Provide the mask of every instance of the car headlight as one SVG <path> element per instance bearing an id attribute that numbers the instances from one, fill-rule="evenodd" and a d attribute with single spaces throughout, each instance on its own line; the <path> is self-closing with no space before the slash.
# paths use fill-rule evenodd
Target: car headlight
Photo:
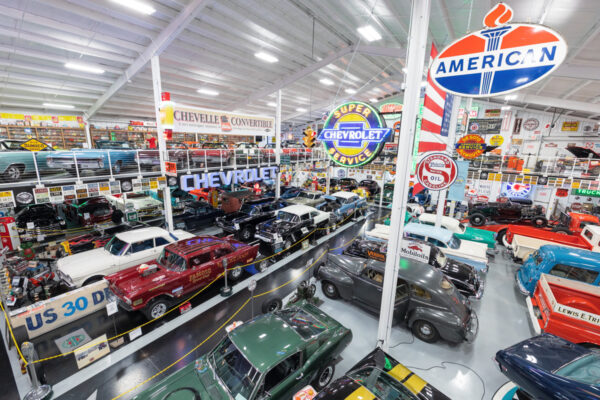
<path id="1" fill-rule="evenodd" d="M 98 163 L 99 167 L 102 168 L 104 167 L 104 162 L 101 158 Z"/>
<path id="2" fill-rule="evenodd" d="M 238 223 L 234 223 L 234 227 L 237 231 L 238 230 L 240 229 L 240 225 Z"/>
<path id="3" fill-rule="evenodd" d="M 132 303 L 131 299 L 127 298 L 129 297 L 123 296 L 123 298 L 128 305 L 131 305 Z"/>

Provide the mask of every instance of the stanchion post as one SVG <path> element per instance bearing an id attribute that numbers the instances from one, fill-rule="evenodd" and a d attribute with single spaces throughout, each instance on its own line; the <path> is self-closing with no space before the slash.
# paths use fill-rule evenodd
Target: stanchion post
<path id="1" fill-rule="evenodd" d="M 29 342 L 24 342 L 21 347 L 21 351 L 27 362 L 27 368 L 33 388 L 25 395 L 24 400 L 41 400 L 49 398 L 52 391 L 51 386 L 46 384 L 42 385 L 39 381 L 34 363 L 36 356 L 36 352 L 33 344 Z"/>
<path id="2" fill-rule="evenodd" d="M 223 259 L 222 261 L 224 270 L 224 285 L 221 289 L 220 292 L 221 296 L 226 297 L 227 297 L 231 296 L 232 292 L 232 287 L 228 286 L 228 268 L 227 270 L 228 263 L 227 259 Z"/>

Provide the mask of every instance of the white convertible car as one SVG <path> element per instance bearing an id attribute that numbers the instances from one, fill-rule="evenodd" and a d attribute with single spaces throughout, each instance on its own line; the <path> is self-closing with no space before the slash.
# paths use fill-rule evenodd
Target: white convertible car
<path id="1" fill-rule="evenodd" d="M 98 248 L 62 258 L 57 261 L 57 273 L 59 278 L 71 287 L 79 287 L 100 280 L 105 276 L 122 270 L 126 268 L 156 259 L 167 244 L 196 236 L 183 230 L 175 230 L 172 234 L 164 229 L 156 227 L 148 227 L 120 233 L 116 235 L 102 248 Z"/>

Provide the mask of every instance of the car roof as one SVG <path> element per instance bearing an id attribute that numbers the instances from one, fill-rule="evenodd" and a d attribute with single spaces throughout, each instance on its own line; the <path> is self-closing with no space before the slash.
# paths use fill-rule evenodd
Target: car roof
<path id="1" fill-rule="evenodd" d="M 436 219 L 437 216 L 434 214 L 428 213 L 424 213 L 419 215 L 418 220 L 431 223 L 435 223 Z M 460 222 L 457 220 L 451 217 L 446 216 L 442 216 L 442 220 L 441 220 L 443 225 L 452 226 L 458 226 Z"/>
<path id="2" fill-rule="evenodd" d="M 255 368 L 263 373 L 267 371 L 275 365 L 304 347 L 305 343 L 301 336 L 282 319 L 274 314 L 265 314 L 254 319 L 236 328 L 229 333 L 229 338 L 240 351 Z"/>
<path id="3" fill-rule="evenodd" d="M 304 193 L 311 194 L 323 195 L 323 192 L 319 191 L 311 190 L 305 190 Z"/>
<path id="4" fill-rule="evenodd" d="M 149 239 L 156 237 L 163 236 L 169 236 L 169 232 L 164 229 L 157 227 L 144 227 L 146 228 L 141 228 L 119 233 L 116 236 L 120 239 L 126 242 L 131 243 Z"/>
<path id="5" fill-rule="evenodd" d="M 339 191 L 334 193 L 333 192 L 332 196 L 344 198 L 346 199 L 357 196 L 357 194 L 352 192 L 343 191 Z"/>
<path id="6" fill-rule="evenodd" d="M 308 212 L 314 211 L 317 210 L 313 207 L 298 204 L 296 205 L 287 206 L 285 207 L 280 209 L 279 211 L 285 211 L 294 214 L 304 214 Z"/>
<path id="7" fill-rule="evenodd" d="M 440 240 L 446 243 L 452 238 L 453 233 L 445 228 L 437 228 L 434 226 L 424 224 L 414 223 L 407 223 L 404 228 L 404 232 L 416 234 L 435 238 Z"/>
<path id="8" fill-rule="evenodd" d="M 416 283 L 431 290 L 436 291 L 440 289 L 440 282 L 443 277 L 443 273 L 426 263 L 405 257 L 401 257 L 399 263 L 399 272 L 398 277 L 405 280 L 409 281 L 409 283 Z M 382 272 L 385 270 L 385 262 L 370 259 L 368 265 Z"/>
<path id="9" fill-rule="evenodd" d="M 540 252 L 543 253 L 543 258 L 558 263 L 568 263 L 574 265 L 600 270 L 600 254 L 592 251 L 576 248 L 553 245 L 545 245 L 540 247 Z"/>

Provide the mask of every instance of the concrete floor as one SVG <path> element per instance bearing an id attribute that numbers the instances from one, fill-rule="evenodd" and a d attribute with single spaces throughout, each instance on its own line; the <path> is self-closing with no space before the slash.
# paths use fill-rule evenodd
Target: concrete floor
<path id="1" fill-rule="evenodd" d="M 499 371 L 493 359 L 497 351 L 532 336 L 524 296 L 519 293 L 515 286 L 514 275 L 518 266 L 503 254 L 504 248 L 500 246 L 500 250 L 491 264 L 487 274 L 485 291 L 481 299 L 472 302 L 479 318 L 479 332 L 474 342 L 455 345 L 442 341 L 432 344 L 426 343 L 414 338 L 409 329 L 404 326 L 393 326 L 390 344 L 390 354 L 452 399 L 469 400 L 491 399 L 493 395 L 507 380 Z M 319 284 L 317 293 L 322 302 L 320 308 L 351 329 L 354 336 L 348 348 L 342 353 L 343 359 L 336 367 L 336 378 L 348 371 L 353 365 L 373 349 L 376 344 L 378 324 L 378 317 L 358 307 L 342 300 L 330 300 L 323 295 Z M 448 364 L 442 367 L 444 360 L 465 365 Z"/>

